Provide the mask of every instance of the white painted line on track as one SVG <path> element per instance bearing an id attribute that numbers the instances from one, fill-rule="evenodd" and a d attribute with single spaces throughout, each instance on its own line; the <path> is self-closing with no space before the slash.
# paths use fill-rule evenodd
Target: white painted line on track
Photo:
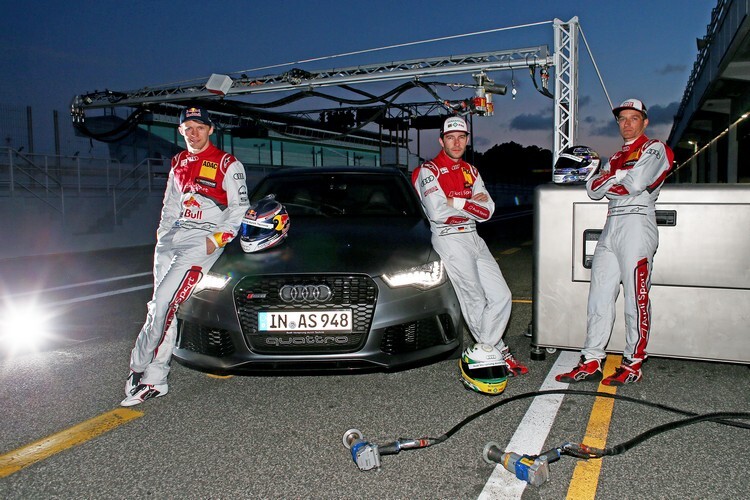
<path id="1" fill-rule="evenodd" d="M 533 455 L 541 452 L 564 396 L 563 394 L 549 394 L 535 397 L 507 446 L 504 451 L 511 451 L 522 454 Z M 505 470 L 502 465 L 498 463 L 478 499 L 483 500 L 501 500 L 520 499 L 527 483 L 516 478 L 514 474 Z M 570 384 L 557 382 L 554 378 L 556 374 L 569 371 L 577 365 L 580 355 L 579 351 L 561 351 L 542 385 L 540 390 L 552 390 L 567 389 Z"/>
<path id="2" fill-rule="evenodd" d="M 153 284 L 139 286 L 121 289 L 85 296 L 78 297 L 66 300 L 50 303 L 49 306 L 57 306 L 64 305 L 102 298 L 140 290 L 153 288 Z"/>
<path id="3" fill-rule="evenodd" d="M 152 272 L 143 272 L 145 273 L 140 273 L 118 276 L 97 280 L 73 284 L 54 287 L 9 295 L 9 297 L 19 297 L 27 295 L 38 294 L 62 290 L 86 286 L 105 283 L 122 280 L 152 275 Z"/>

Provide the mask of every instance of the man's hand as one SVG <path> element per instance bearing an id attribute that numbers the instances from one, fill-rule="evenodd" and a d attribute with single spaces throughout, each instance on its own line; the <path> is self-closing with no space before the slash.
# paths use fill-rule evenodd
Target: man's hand
<path id="1" fill-rule="evenodd" d="M 208 255 L 212 254 L 217 248 L 223 248 L 234 236 L 234 234 L 229 232 L 224 232 L 222 233 L 214 233 L 211 237 L 207 237 L 207 242 L 206 247 Z"/>
<path id="2" fill-rule="evenodd" d="M 207 255 L 210 255 L 216 250 L 217 246 L 214 242 L 212 237 L 206 237 L 206 251 Z"/>
<path id="3" fill-rule="evenodd" d="M 614 173 L 609 170 L 600 170 L 599 174 L 591 180 L 591 186 L 590 186 L 593 191 L 597 191 L 598 190 L 613 177 Z"/>
<path id="4" fill-rule="evenodd" d="M 481 192 L 474 195 L 470 198 L 474 201 L 485 202 L 489 201 L 489 197 L 487 193 Z"/>

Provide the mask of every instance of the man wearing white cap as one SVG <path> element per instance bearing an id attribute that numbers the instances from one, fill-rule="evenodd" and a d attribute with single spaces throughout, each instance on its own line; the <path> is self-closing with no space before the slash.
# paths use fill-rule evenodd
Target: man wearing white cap
<path id="1" fill-rule="evenodd" d="M 603 385 L 618 386 L 642 380 L 642 363 L 647 359 L 646 347 L 649 339 L 651 323 L 651 305 L 649 297 L 653 258 L 658 245 L 658 230 L 655 215 L 655 206 L 662 184 L 672 168 L 673 154 L 670 148 L 660 141 L 649 139 L 644 133 L 648 123 L 647 107 L 639 99 L 629 99 L 613 110 L 625 145 L 613 155 L 598 174 L 587 181 L 587 192 L 592 199 L 599 200 L 606 196 L 609 200 L 607 219 L 597 244 L 591 268 L 591 279 L 588 299 L 587 334 L 580 362 L 572 371 L 555 376 L 558 381 L 571 383 L 587 380 L 600 381 L 603 376 L 601 367 L 606 356 L 605 348 L 610 338 L 615 318 L 615 304 L 622 282 L 626 333 L 626 345 L 621 366 L 610 376 L 601 381 Z"/>
<path id="2" fill-rule="evenodd" d="M 494 258 L 483 240 L 476 232 L 476 223 L 490 219 L 495 207 L 477 169 L 461 159 L 466 150 L 469 131 L 465 120 L 459 117 L 450 117 L 444 122 L 439 139 L 442 150 L 433 160 L 423 164 L 412 172 L 412 181 L 430 221 L 433 245 L 443 261 L 458 298 L 464 318 L 473 337 L 478 342 L 495 346 L 500 352 L 512 376 L 528 373 L 528 368 L 516 360 L 510 353 L 502 338 L 511 313 L 511 293 Z"/>

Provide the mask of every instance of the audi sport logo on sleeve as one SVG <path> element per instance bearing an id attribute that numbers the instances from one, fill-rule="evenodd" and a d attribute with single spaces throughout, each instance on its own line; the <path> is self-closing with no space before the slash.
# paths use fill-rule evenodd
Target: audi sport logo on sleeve
<path id="1" fill-rule="evenodd" d="M 279 292 L 279 296 L 282 301 L 288 303 L 298 302 L 315 303 L 321 303 L 329 301 L 333 295 L 332 291 L 328 286 L 323 284 L 319 285 L 311 285 L 285 285 L 280 288 Z"/>

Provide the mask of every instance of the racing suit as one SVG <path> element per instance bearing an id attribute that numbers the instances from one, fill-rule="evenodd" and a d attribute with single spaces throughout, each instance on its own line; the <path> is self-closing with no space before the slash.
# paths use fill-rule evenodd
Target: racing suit
<path id="1" fill-rule="evenodd" d="M 142 373 L 141 384 L 166 384 L 176 335 L 175 315 L 179 304 L 187 299 L 204 272 L 208 271 L 221 254 L 224 246 L 236 236 L 249 203 L 243 165 L 233 156 L 222 151 L 209 142 L 208 148 L 196 155 L 184 150 L 172 159 L 157 236 L 154 258 L 154 290 L 152 298 L 147 305 L 147 317 L 131 352 L 130 368 L 133 372 Z M 211 239 L 216 248 L 212 254 L 207 254 L 207 238 Z"/>
<path id="2" fill-rule="evenodd" d="M 495 206 L 476 168 L 462 160 L 455 161 L 442 151 L 431 161 L 425 163 L 412 172 L 412 181 L 430 221 L 433 246 L 442 259 L 458 298 L 465 321 L 475 341 L 495 346 L 500 350 L 505 348 L 502 338 L 511 313 L 511 291 L 505 281 L 498 265 L 482 238 L 476 232 L 476 221 L 486 221 L 492 216 Z M 481 202 L 470 199 L 481 192 L 488 196 L 488 201 Z M 447 204 L 447 197 L 454 197 L 454 208 Z"/>
<path id="3" fill-rule="evenodd" d="M 587 334 L 582 354 L 588 359 L 605 357 L 605 348 L 611 335 L 615 317 L 615 305 L 621 282 L 623 287 L 626 336 L 625 358 L 636 362 L 645 360 L 651 325 L 651 305 L 649 295 L 651 284 L 652 261 L 658 245 L 658 232 L 655 214 L 655 205 L 660 189 L 672 167 L 673 154 L 670 148 L 660 141 L 648 139 L 644 134 L 612 156 L 598 175 L 591 178 L 586 185 L 589 197 L 597 201 L 605 196 L 609 199 L 607 219 L 597 244 L 593 258 L 587 312 Z"/>

